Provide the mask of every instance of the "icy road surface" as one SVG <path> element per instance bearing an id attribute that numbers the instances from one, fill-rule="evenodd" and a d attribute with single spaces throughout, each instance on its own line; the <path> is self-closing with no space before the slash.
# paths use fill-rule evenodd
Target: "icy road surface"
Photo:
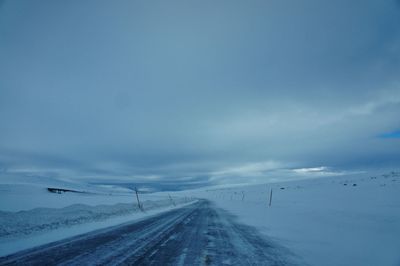
<path id="1" fill-rule="evenodd" d="M 289 251 L 264 238 L 253 228 L 236 223 L 233 217 L 224 211 L 215 207 L 208 201 L 203 200 L 194 204 L 168 212 L 163 213 L 135 223 L 130 223 L 97 231 L 23 251 L 0 259 L 0 265 L 137 265 L 276 265 L 291 265 L 288 260 L 291 256 Z"/>

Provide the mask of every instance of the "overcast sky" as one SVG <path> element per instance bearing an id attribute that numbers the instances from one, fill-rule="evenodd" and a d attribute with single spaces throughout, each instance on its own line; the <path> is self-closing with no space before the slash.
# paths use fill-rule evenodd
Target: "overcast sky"
<path id="1" fill-rule="evenodd" d="M 125 180 L 145 182 L 175 182 L 193 185 L 263 182 L 295 176 L 332 174 L 372 169 L 400 169 L 400 0 L 350 0 L 174 1 L 24 0 L 0 0 L 0 166 L 2 173 L 96 180 Z"/>

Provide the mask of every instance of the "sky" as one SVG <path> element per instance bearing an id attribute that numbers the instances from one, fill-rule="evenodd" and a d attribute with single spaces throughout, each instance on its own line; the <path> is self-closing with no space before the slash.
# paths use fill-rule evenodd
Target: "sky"
<path id="1" fill-rule="evenodd" d="M 191 187 L 227 184 L 267 182 L 288 179 L 332 175 L 380 169 L 400 169 L 400 1 L 396 0 L 297 0 L 211 1 L 53 0 L 0 0 L 0 175 L 15 175 L 66 178 L 96 182 L 146 182 Z"/>

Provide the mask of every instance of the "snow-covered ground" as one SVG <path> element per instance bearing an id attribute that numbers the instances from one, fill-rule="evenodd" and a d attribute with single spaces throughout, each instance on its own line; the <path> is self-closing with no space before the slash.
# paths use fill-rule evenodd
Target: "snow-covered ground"
<path id="1" fill-rule="evenodd" d="M 137 207 L 135 194 L 131 190 L 115 186 L 96 186 L 53 179 L 4 177 L 0 179 L 0 256 L 53 241 L 130 221 L 144 219 L 152 215 L 175 208 L 180 204 L 190 203 L 189 197 L 207 198 L 222 208 L 237 216 L 239 222 L 256 227 L 262 233 L 289 249 L 309 265 L 324 265 L 331 266 L 350 265 L 354 266 L 369 265 L 391 266 L 400 265 L 400 173 L 378 174 L 380 175 L 363 174 L 248 186 L 203 189 L 173 193 L 156 193 L 140 194 L 146 213 L 141 212 Z M 58 187 L 86 193 L 76 193 L 68 192 L 60 194 L 47 192 L 47 187 Z M 271 188 L 273 192 L 271 207 L 269 203 Z"/>
<path id="2" fill-rule="evenodd" d="M 117 186 L 91 185 L 81 182 L 70 180 L 64 181 L 62 180 L 40 177 L 0 176 L 0 211 L 17 211 L 30 210 L 36 208 L 61 208 L 76 204 L 83 204 L 92 206 L 103 205 L 108 205 L 120 203 L 136 203 L 136 197 L 133 191 L 129 189 Z M 145 200 L 166 199 L 166 193 L 153 193 L 151 194 L 141 194 L 139 198 Z M 55 193 L 49 193 L 48 187 L 68 189 L 86 193 L 72 193 L 68 192 L 59 194 Z"/>
<path id="3" fill-rule="evenodd" d="M 337 266 L 341 265 L 364 266 L 369 265 L 373 266 L 400 265 L 400 173 L 389 173 L 382 175 L 372 175 L 364 174 L 349 176 L 338 176 L 328 178 L 249 186 L 212 189 L 194 192 L 195 196 L 212 200 L 220 207 L 229 211 L 238 217 L 240 222 L 256 227 L 263 233 L 287 247 L 311 265 Z M 272 205 L 268 207 L 271 188 L 273 190 Z"/>
<path id="4" fill-rule="evenodd" d="M 134 191 L 125 188 L 114 186 L 97 186 L 74 182 L 43 178 L 6 176 L 1 176 L 0 181 L 0 256 L 42 244 L 98 229 L 115 225 L 134 220 L 143 219 L 149 216 L 178 207 L 191 202 L 188 197 L 177 197 L 164 192 L 139 194 L 140 199 L 144 212 L 139 209 Z M 51 187 L 74 190 L 79 192 L 52 193 L 48 191 L 47 187 Z"/>

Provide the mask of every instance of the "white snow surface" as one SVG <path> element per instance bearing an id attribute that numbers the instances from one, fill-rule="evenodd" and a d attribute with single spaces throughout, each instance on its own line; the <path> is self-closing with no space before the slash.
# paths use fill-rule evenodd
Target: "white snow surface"
<path id="1" fill-rule="evenodd" d="M 205 189 L 170 193 L 176 204 L 188 202 L 187 197 L 205 198 L 215 202 L 217 206 L 237 216 L 239 222 L 256 227 L 261 233 L 288 248 L 309 265 L 339 266 L 343 265 L 362 266 L 400 266 L 400 174 L 395 172 L 384 174 L 363 174 L 277 183 Z M 148 217 L 157 213 L 179 207 L 172 204 L 168 193 L 152 193 L 140 195 L 147 213 L 140 212 L 136 206 L 136 198 L 132 191 L 117 187 L 109 186 L 100 187 L 53 179 L 17 179 L 13 177 L 0 177 L 0 257 L 17 251 L 95 230 Z M 50 186 L 71 189 L 87 193 L 49 193 L 46 188 Z M 268 206 L 271 188 L 273 190 L 272 205 Z"/>
<path id="2" fill-rule="evenodd" d="M 41 177 L 0 176 L 0 211 L 17 211 L 30 210 L 36 208 L 60 208 L 69 206 L 73 204 L 83 204 L 93 206 L 105 204 L 130 203 L 137 201 L 133 191 L 119 187 L 115 187 L 95 186 L 82 183 L 75 181 L 66 181 Z M 46 190 L 49 187 L 67 189 L 79 191 L 84 193 L 71 193 L 69 192 L 60 194 L 54 193 L 50 193 Z M 143 200 L 149 199 L 146 194 L 143 194 Z M 157 198 L 157 194 L 153 194 L 150 199 Z"/>
<path id="3" fill-rule="evenodd" d="M 279 183 L 237 187 L 212 189 L 194 192 L 195 196 L 208 199 L 237 216 L 240 222 L 256 227 L 267 237 L 271 237 L 278 242 L 290 249 L 310 265 L 338 266 L 342 265 L 361 266 L 391 266 L 400 265 L 400 174 L 395 172 L 381 175 L 371 175 L 365 174 Z M 271 188 L 273 191 L 272 204 L 269 208 L 269 198 Z"/>

